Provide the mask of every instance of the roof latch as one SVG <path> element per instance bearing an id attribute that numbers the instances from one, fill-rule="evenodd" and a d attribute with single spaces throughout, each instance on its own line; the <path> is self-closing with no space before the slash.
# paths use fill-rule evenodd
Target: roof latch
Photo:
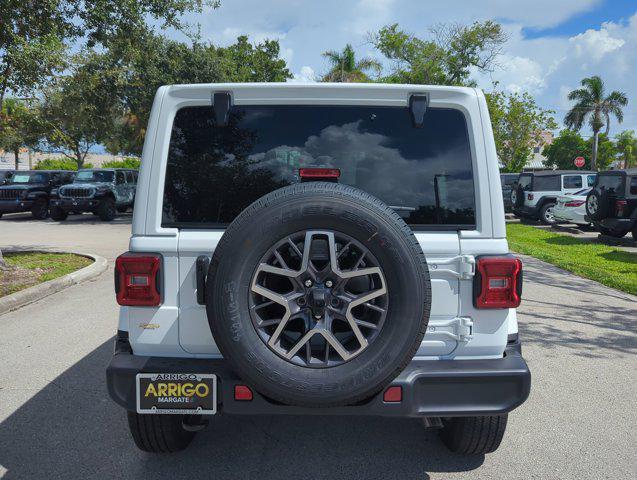
<path id="1" fill-rule="evenodd" d="M 424 124 L 424 116 L 428 106 L 429 99 L 428 95 L 422 94 L 415 94 L 410 96 L 409 103 L 409 107 L 412 119 L 413 125 L 416 128 L 422 128 Z"/>
<path id="2" fill-rule="evenodd" d="M 223 127 L 228 124 L 228 120 L 229 112 L 231 105 L 231 98 L 230 93 L 226 92 L 215 92 L 212 99 L 215 117 L 215 122 L 217 127 Z"/>

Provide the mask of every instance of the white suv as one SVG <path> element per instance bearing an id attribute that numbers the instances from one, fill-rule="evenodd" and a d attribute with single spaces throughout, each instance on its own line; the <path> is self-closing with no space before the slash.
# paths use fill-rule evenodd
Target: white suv
<path id="1" fill-rule="evenodd" d="M 584 171 L 551 170 L 536 172 L 527 172 L 520 174 L 517 185 L 512 188 L 511 195 L 511 201 L 514 213 L 519 217 L 538 219 L 543 223 L 548 225 L 556 223 L 554 215 L 554 208 L 557 203 L 558 197 L 573 194 L 585 188 L 591 187 L 595 183 L 596 173 L 591 171 Z"/>
<path id="2" fill-rule="evenodd" d="M 497 158 L 485 98 L 481 91 L 470 88 L 431 86 L 356 84 L 205 84 L 161 87 L 157 93 L 148 126 L 134 210 L 130 251 L 117 258 L 115 289 L 121 307 L 114 355 L 106 373 L 110 397 L 127 410 L 132 439 L 144 451 L 167 452 L 184 449 L 212 414 L 372 415 L 423 418 L 427 427 L 438 427 L 442 441 L 454 452 L 479 455 L 496 450 L 504 434 L 508 412 L 525 402 L 530 390 L 530 372 L 521 354 L 516 313 L 521 298 L 522 264 L 508 250 Z"/>

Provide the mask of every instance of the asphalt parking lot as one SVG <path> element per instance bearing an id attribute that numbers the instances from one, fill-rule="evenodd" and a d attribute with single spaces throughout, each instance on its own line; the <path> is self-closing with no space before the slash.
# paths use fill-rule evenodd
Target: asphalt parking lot
<path id="1" fill-rule="evenodd" d="M 107 398 L 104 371 L 112 352 L 112 338 L 116 328 L 117 309 L 112 290 L 112 267 L 96 279 L 70 288 L 14 312 L 0 316 L 0 477 L 6 479 L 39 478 L 298 478 L 321 479 L 362 478 L 402 479 L 451 478 L 560 478 L 634 478 L 637 471 L 637 412 L 634 407 L 637 395 L 637 298 L 570 274 L 536 260 L 525 258 L 524 302 L 518 313 L 524 353 L 533 374 L 532 394 L 526 404 L 511 414 L 503 445 L 495 454 L 470 458 L 451 454 L 442 445 L 434 432 L 424 430 L 419 419 L 309 417 L 217 417 L 185 453 L 158 457 L 137 451 L 128 435 L 124 412 Z M 28 215 L 9 215 L 0 220 L 0 247 L 48 247 L 97 253 L 111 261 L 127 248 L 131 216 L 123 216 L 111 224 L 102 223 L 91 215 L 73 216 L 61 223 L 32 221 Z"/>

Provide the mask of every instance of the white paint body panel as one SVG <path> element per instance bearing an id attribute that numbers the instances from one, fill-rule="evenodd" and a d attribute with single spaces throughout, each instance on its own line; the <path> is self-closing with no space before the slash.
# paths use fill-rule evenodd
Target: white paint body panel
<path id="1" fill-rule="evenodd" d="M 469 231 L 417 232 L 417 237 L 430 265 L 433 296 L 429 329 L 416 356 L 433 360 L 440 358 L 501 358 L 509 334 L 517 332 L 517 322 L 514 310 L 474 310 L 472 302 L 472 279 L 460 277 L 452 272 L 462 269 L 464 263 L 481 254 L 508 254 L 499 171 L 485 98 L 481 91 L 469 88 L 413 85 L 337 84 L 203 84 L 163 87 L 158 90 L 151 114 L 142 159 L 132 227 L 131 251 L 160 253 L 163 257 L 164 296 L 162 305 L 157 308 L 123 307 L 120 314 L 119 329 L 127 330 L 135 354 L 181 357 L 216 357 L 220 355 L 211 335 L 204 307 L 196 303 L 195 261 L 199 255 L 211 255 L 222 235 L 222 230 L 182 230 L 161 227 L 164 181 L 172 123 L 177 110 L 186 106 L 210 105 L 213 91 L 229 91 L 235 105 L 299 104 L 407 106 L 410 94 L 425 93 L 430 96 L 430 107 L 458 108 L 465 116 L 470 140 L 476 197 L 476 229 Z M 460 321 L 472 324 L 470 339 L 459 341 L 447 332 Z"/>

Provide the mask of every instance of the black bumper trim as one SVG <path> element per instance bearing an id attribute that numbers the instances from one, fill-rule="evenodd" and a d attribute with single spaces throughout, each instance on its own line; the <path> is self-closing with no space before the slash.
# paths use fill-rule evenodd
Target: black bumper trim
<path id="1" fill-rule="evenodd" d="M 60 208 L 65 211 L 91 211 L 95 209 L 99 204 L 99 199 L 93 198 L 82 198 L 78 199 L 60 198 L 55 198 L 50 201 L 50 206 Z"/>
<path id="2" fill-rule="evenodd" d="M 474 416 L 503 414 L 521 405 L 528 397 L 530 391 L 531 375 L 527 365 L 519 352 L 519 340 L 509 343 L 503 358 L 484 360 L 413 360 L 391 385 L 402 386 L 403 400 L 399 403 L 384 403 L 381 392 L 363 403 L 352 406 L 329 408 L 308 408 L 283 405 L 267 399 L 256 392 L 252 401 L 235 401 L 233 397 L 234 385 L 244 384 L 223 359 L 203 359 L 135 356 L 122 344 L 127 343 L 118 331 L 116 351 L 106 371 L 108 391 L 114 401 L 128 410 L 136 411 L 135 382 L 137 373 L 215 373 L 218 377 L 219 412 L 230 414 L 240 414 L 343 415 L 395 416 L 404 417 L 424 417 Z"/>
<path id="3" fill-rule="evenodd" d="M 16 213 L 27 212 L 31 210 L 35 201 L 31 200 L 22 199 L 18 201 L 12 200 L 4 200 L 0 201 L 0 213 Z"/>

